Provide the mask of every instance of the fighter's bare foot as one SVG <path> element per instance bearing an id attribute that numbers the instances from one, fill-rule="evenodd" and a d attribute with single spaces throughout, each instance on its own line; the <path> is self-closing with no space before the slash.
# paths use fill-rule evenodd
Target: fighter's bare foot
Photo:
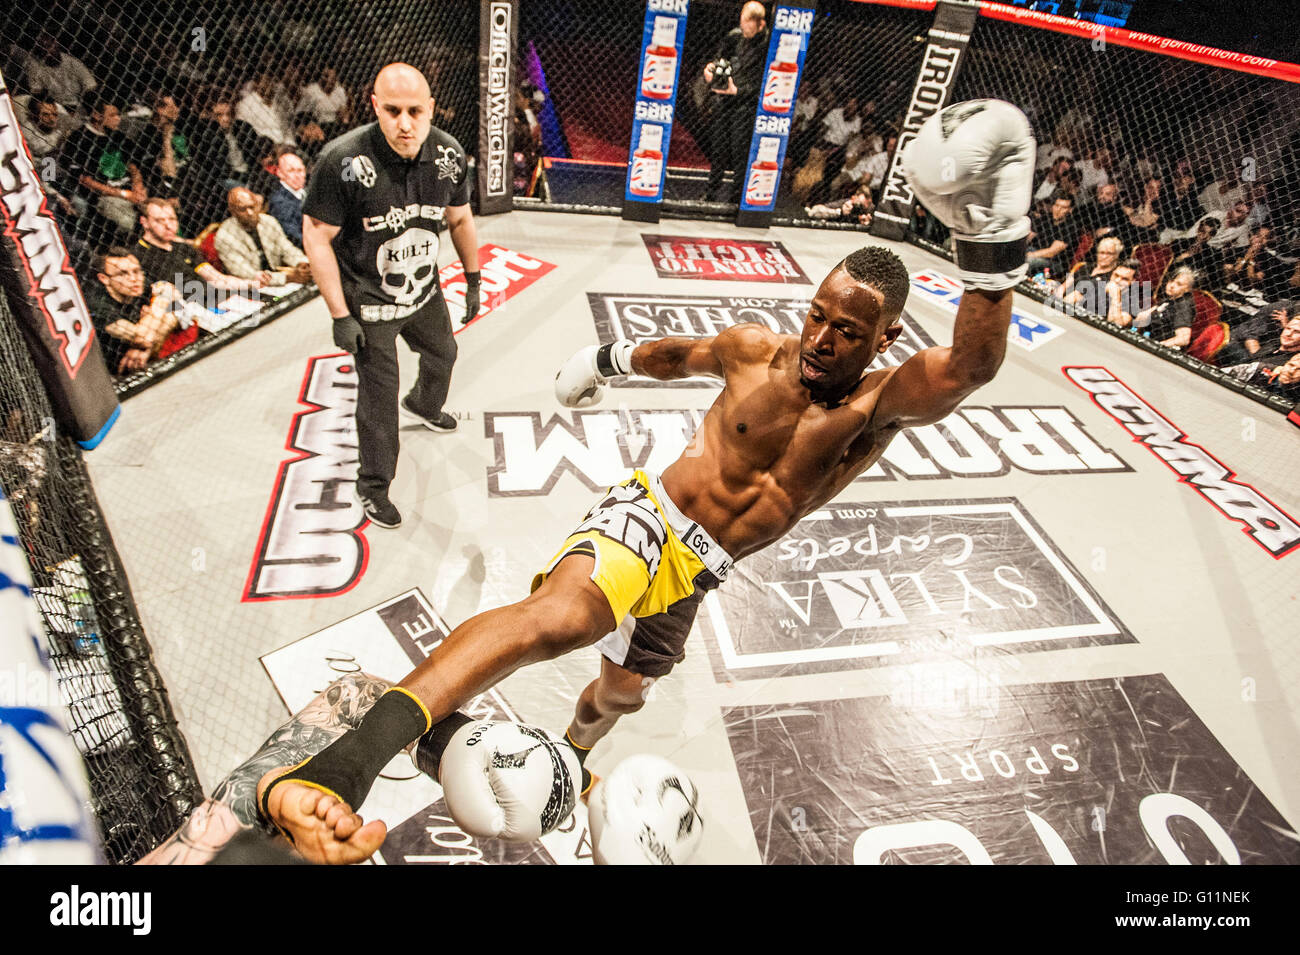
<path id="1" fill-rule="evenodd" d="M 294 768 L 285 766 L 268 772 L 259 781 L 256 792 L 259 806 L 265 806 L 267 816 L 288 839 L 298 853 L 312 863 L 337 865 L 357 863 L 368 859 L 382 844 L 386 836 L 386 825 L 378 820 L 365 824 L 359 815 L 334 795 L 291 779 L 273 786 L 263 802 L 264 795 L 276 780 Z"/>

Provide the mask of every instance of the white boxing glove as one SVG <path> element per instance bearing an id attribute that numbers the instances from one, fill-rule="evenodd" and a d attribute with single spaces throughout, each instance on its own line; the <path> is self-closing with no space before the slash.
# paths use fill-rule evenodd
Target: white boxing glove
<path id="1" fill-rule="evenodd" d="M 977 99 L 951 105 L 928 118 L 904 150 L 901 167 L 918 200 L 954 233 L 954 257 L 964 283 L 970 287 L 997 290 L 1011 287 L 1024 279 L 1036 146 L 1028 120 L 1018 108 L 1001 100 Z"/>
<path id="2" fill-rule="evenodd" d="M 555 379 L 555 391 L 558 402 L 568 407 L 577 408 L 588 407 L 599 402 L 603 396 L 605 383 L 610 376 L 631 374 L 631 355 L 636 343 L 626 340 L 619 340 L 605 346 L 589 346 L 576 352 L 562 366 Z"/>
<path id="3" fill-rule="evenodd" d="M 574 811 L 581 771 L 574 749 L 564 741 L 539 728 L 511 722 L 472 721 L 457 730 L 442 753 L 439 774 L 449 812 L 456 824 L 471 835 L 517 842 L 534 841 L 562 824 Z"/>
<path id="4" fill-rule="evenodd" d="M 693 855 L 702 840 L 703 820 L 699 808 L 699 791 L 689 776 L 663 758 L 647 753 L 626 758 L 609 776 L 596 782 L 588 799 L 588 812 L 594 863 L 605 865 L 682 865 Z"/>

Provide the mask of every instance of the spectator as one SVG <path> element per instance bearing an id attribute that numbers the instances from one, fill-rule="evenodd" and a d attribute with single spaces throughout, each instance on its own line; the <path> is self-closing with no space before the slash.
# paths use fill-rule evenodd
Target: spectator
<path id="1" fill-rule="evenodd" d="M 1249 237 L 1250 227 L 1247 221 L 1249 210 L 1248 204 L 1244 200 L 1237 202 L 1226 211 L 1221 227 L 1215 236 L 1210 239 L 1209 243 L 1212 248 L 1223 249 L 1229 246 L 1243 246 L 1247 244 Z"/>
<path id="2" fill-rule="evenodd" d="M 1198 197 L 1202 209 L 1207 213 L 1225 212 L 1244 198 L 1244 191 L 1238 179 L 1238 171 L 1236 166 L 1231 166 L 1225 175 L 1205 188 Z"/>
<path id="3" fill-rule="evenodd" d="M 795 171 L 791 186 L 791 196 L 801 204 L 814 204 L 824 198 L 826 192 L 827 172 L 829 148 L 818 146 L 810 149 L 805 163 Z"/>
<path id="4" fill-rule="evenodd" d="M 1119 186 L 1112 182 L 1098 186 L 1094 200 L 1083 205 L 1080 211 L 1080 220 L 1084 227 L 1092 232 L 1095 239 L 1117 235 L 1127 224 L 1128 218 L 1119 199 Z"/>
<path id="5" fill-rule="evenodd" d="M 838 203 L 820 204 L 805 208 L 805 213 L 809 218 L 827 221 L 851 222 L 861 225 L 869 225 L 874 207 L 870 182 L 864 179 L 851 196 Z"/>
<path id="6" fill-rule="evenodd" d="M 1141 200 L 1133 206 L 1125 206 L 1124 210 L 1127 218 L 1127 226 L 1121 228 L 1121 235 L 1129 246 L 1158 242 L 1160 216 L 1162 208 L 1160 197 L 1162 185 L 1161 179 L 1155 175 L 1145 178 Z"/>
<path id="7" fill-rule="evenodd" d="M 174 96 L 161 92 L 154 97 L 152 114 L 148 125 L 137 138 L 137 152 L 149 193 L 168 197 L 178 196 L 190 159 L 190 140 L 177 124 L 180 117 L 180 108 Z"/>
<path id="8" fill-rule="evenodd" d="M 171 305 L 180 297 L 171 283 L 160 282 L 146 295 L 145 274 L 135 256 L 123 246 L 114 246 L 94 257 L 93 266 L 98 282 L 86 285 L 86 304 L 100 339 L 101 349 L 110 372 L 117 374 L 143 369 L 156 355 L 163 342 L 178 323 Z"/>
<path id="9" fill-rule="evenodd" d="M 1226 372 L 1241 380 L 1267 388 L 1290 399 L 1300 400 L 1300 315 L 1288 320 L 1281 330 L 1276 346 L 1267 350 L 1262 348 L 1250 362 L 1224 367 Z"/>
<path id="10" fill-rule="evenodd" d="M 1282 331 L 1291 316 L 1300 317 L 1300 303 L 1291 299 L 1283 299 L 1265 305 L 1253 319 L 1242 323 L 1232 331 L 1230 339 L 1214 357 L 1215 364 L 1222 366 L 1232 365 L 1249 361 L 1263 350 L 1266 354 L 1275 351 Z"/>
<path id="11" fill-rule="evenodd" d="M 60 112 L 61 108 L 55 100 L 47 94 L 31 98 L 25 117 L 20 122 L 23 134 L 33 158 L 39 160 L 45 157 L 55 155 L 66 139 L 69 132 L 68 124 L 62 118 L 68 114 Z"/>
<path id="12" fill-rule="evenodd" d="M 873 193 L 879 188 L 888 169 L 889 160 L 897 141 L 897 136 L 891 134 L 886 142 L 873 152 L 867 151 L 872 141 L 861 137 L 858 151 L 847 156 L 844 167 L 831 186 L 831 193 L 842 194 L 843 190 L 865 181 Z"/>
<path id="13" fill-rule="evenodd" d="M 132 146 L 119 132 L 121 116 L 118 106 L 109 99 L 91 93 L 87 100 L 91 116 L 84 126 L 69 133 L 61 152 L 61 164 L 70 180 L 97 214 L 96 223 L 90 227 L 89 239 L 98 244 L 106 235 L 117 232 L 127 237 L 135 227 L 135 204 L 143 201 L 147 194 L 140 169 L 136 163 Z"/>
<path id="14" fill-rule="evenodd" d="M 1190 164 L 1187 160 L 1181 160 L 1178 164 L 1172 180 L 1172 187 L 1163 199 L 1162 206 L 1162 226 L 1167 230 L 1175 230 L 1180 233 L 1184 233 L 1191 229 L 1201 215 L 1202 211 L 1196 192 L 1196 180 L 1191 171 Z M 1161 234 L 1161 241 L 1168 241 L 1174 237 L 1166 234 Z"/>
<path id="15" fill-rule="evenodd" d="M 277 83 L 274 74 L 268 69 L 262 68 L 253 78 L 236 106 L 235 117 L 249 124 L 258 134 L 276 144 L 297 145 L 287 120 L 275 106 Z"/>
<path id="16" fill-rule="evenodd" d="M 1267 183 L 1261 180 L 1249 182 L 1245 187 L 1243 201 L 1250 207 L 1246 220 L 1249 229 L 1253 230 L 1259 226 L 1269 224 L 1270 220 L 1270 207 L 1267 201 L 1268 190 Z"/>
<path id="17" fill-rule="evenodd" d="M 1212 291 L 1217 290 L 1222 284 L 1222 266 L 1223 253 L 1209 243 L 1220 228 L 1220 220 L 1214 216 L 1207 215 L 1198 222 L 1191 237 L 1174 240 L 1171 244 L 1173 255 L 1172 265 L 1184 264 L 1196 270 L 1200 283 Z"/>
<path id="18" fill-rule="evenodd" d="M 1105 290 L 1124 250 L 1123 242 L 1114 235 L 1102 238 L 1096 245 L 1096 258 L 1091 267 L 1085 265 L 1071 271 L 1064 282 L 1054 294 L 1068 304 L 1078 305 L 1094 314 L 1105 315 L 1108 310 Z M 1086 273 L 1081 277 L 1075 277 L 1086 269 Z"/>
<path id="19" fill-rule="evenodd" d="M 838 150 L 843 150 L 851 138 L 858 135 L 862 128 L 862 119 L 859 113 L 859 103 L 856 97 L 850 96 L 844 104 L 828 111 L 823 120 L 822 131 L 822 142 L 831 146 Z"/>
<path id="20" fill-rule="evenodd" d="M 229 192 L 228 203 L 231 216 L 222 223 L 215 235 L 215 247 L 223 266 L 231 275 L 275 286 L 283 285 L 287 282 L 304 283 L 311 281 L 311 272 L 306 255 L 289 241 L 276 219 L 262 212 L 262 199 L 244 187 L 235 187 Z"/>
<path id="21" fill-rule="evenodd" d="M 1124 328 L 1129 327 L 1140 310 L 1140 286 L 1134 283 L 1140 272 L 1140 265 L 1136 259 L 1128 259 L 1119 263 L 1112 272 L 1103 290 L 1107 321 Z"/>
<path id="22" fill-rule="evenodd" d="M 145 273 L 145 278 L 151 287 L 158 282 L 172 283 L 187 300 L 208 309 L 213 308 L 217 295 L 211 290 L 248 291 L 262 287 L 270 281 L 269 276 L 252 279 L 237 278 L 226 274 L 201 259 L 193 247 L 177 241 L 178 219 L 172 203 L 160 197 L 150 197 L 145 201 L 140 219 L 143 234 L 136 244 L 136 254 Z"/>
<path id="23" fill-rule="evenodd" d="M 1175 268 L 1173 274 L 1165 284 L 1162 300 L 1157 304 L 1138 312 L 1132 324 L 1134 330 L 1165 347 L 1180 350 L 1185 349 L 1191 342 L 1191 331 L 1196 318 L 1195 302 L 1191 292 L 1195 283 L 1195 273 L 1189 266 Z"/>
<path id="24" fill-rule="evenodd" d="M 195 126 L 191 154 L 191 167 L 181 189 L 181 208 L 187 212 L 187 228 L 196 235 L 206 224 L 220 219 L 225 209 L 226 197 L 230 189 L 237 185 L 248 185 L 254 171 L 260 168 L 263 160 L 272 154 L 275 145 L 257 133 L 249 123 L 234 118 L 232 105 L 228 98 L 219 95 L 210 102 L 203 117 Z"/>
<path id="25" fill-rule="evenodd" d="M 1033 198 L 1035 203 L 1048 203 L 1060 189 L 1062 180 L 1066 173 L 1073 168 L 1073 160 L 1068 156 L 1061 154 L 1052 164 L 1037 185 Z"/>
<path id="26" fill-rule="evenodd" d="M 286 236 L 297 246 L 302 247 L 302 206 L 307 178 L 305 164 L 295 152 L 284 152 L 279 156 L 275 171 L 280 184 L 272 192 L 268 200 L 269 213 L 280 223 Z"/>
<path id="27" fill-rule="evenodd" d="M 760 90 L 769 34 L 766 28 L 766 13 L 762 3 L 751 0 L 742 7 L 739 26 L 724 36 L 712 59 L 704 68 L 705 79 L 709 83 L 712 106 L 709 127 L 711 133 L 710 154 L 711 167 L 707 185 L 707 198 L 717 201 L 725 199 L 738 204 L 743 187 L 744 173 Z M 725 58 L 733 72 L 726 86 L 720 89 L 713 89 L 714 64 Z M 733 171 L 733 181 L 729 196 L 721 194 L 725 175 L 728 170 Z"/>
<path id="28" fill-rule="evenodd" d="M 1230 256 L 1223 266 L 1224 302 L 1243 299 L 1256 306 L 1252 315 L 1268 301 L 1279 299 L 1289 294 L 1289 281 L 1294 270 L 1294 264 L 1286 261 L 1270 247 L 1272 231 L 1269 226 L 1260 226 L 1251 232 L 1247 246 L 1237 255 Z"/>
<path id="29" fill-rule="evenodd" d="M 1054 198 L 1049 211 L 1034 218 L 1029 239 L 1028 268 L 1029 275 L 1037 275 L 1045 270 L 1052 279 L 1061 279 L 1067 271 L 1080 237 L 1081 231 L 1072 211 L 1073 201 L 1068 195 L 1057 193 Z"/>
<path id="30" fill-rule="evenodd" d="M 1053 168 L 1062 157 L 1073 162 L 1073 153 L 1069 146 L 1062 143 L 1047 142 L 1038 144 L 1036 156 L 1036 172 L 1041 173 Z"/>
<path id="31" fill-rule="evenodd" d="M 1081 177 L 1081 189 L 1085 196 L 1095 195 L 1097 189 L 1111 182 L 1112 170 L 1112 159 L 1110 150 L 1105 147 L 1098 147 L 1093 150 L 1090 159 L 1080 160 L 1075 167 Z"/>
<path id="32" fill-rule="evenodd" d="M 58 37 L 53 31 L 43 30 L 37 38 L 34 52 L 25 58 L 23 65 L 27 86 L 32 93 L 52 98 L 75 116 L 82 116 L 83 103 L 88 94 L 97 89 L 97 83 L 90 71 L 79 59 L 63 51 Z"/>
<path id="33" fill-rule="evenodd" d="M 330 66 L 324 66 L 317 80 L 305 86 L 296 106 L 296 113 L 309 118 L 320 126 L 327 141 L 334 138 L 352 123 L 350 100 L 346 91 L 338 81 L 337 70 Z"/>

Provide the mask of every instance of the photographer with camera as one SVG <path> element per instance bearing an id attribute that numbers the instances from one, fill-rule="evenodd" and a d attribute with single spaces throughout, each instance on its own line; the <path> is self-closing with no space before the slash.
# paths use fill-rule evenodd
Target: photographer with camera
<path id="1" fill-rule="evenodd" d="M 704 76 L 709 85 L 712 108 L 708 124 L 711 166 L 706 196 L 710 200 L 739 203 L 762 79 L 769 39 L 764 6 L 751 0 L 742 7 L 739 27 L 731 30 L 723 38 L 714 57 L 704 68 Z M 735 175 L 728 195 L 720 193 L 727 169 Z"/>

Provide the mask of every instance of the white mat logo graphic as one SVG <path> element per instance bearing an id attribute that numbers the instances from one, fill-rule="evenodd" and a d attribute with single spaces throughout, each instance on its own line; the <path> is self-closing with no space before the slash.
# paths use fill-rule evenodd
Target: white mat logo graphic
<path id="1" fill-rule="evenodd" d="M 1300 549 L 1300 524 L 1250 485 L 1237 480 L 1235 474 L 1201 446 L 1187 440 L 1187 435 L 1103 367 L 1066 367 L 1061 370 L 1077 385 L 1090 393 L 1097 404 L 1180 477 L 1180 482 L 1189 485 L 1227 517 L 1244 524 L 1245 533 L 1277 559 Z"/>
<path id="2" fill-rule="evenodd" d="M 570 472 L 588 487 L 597 491 L 623 480 L 631 468 L 661 471 L 681 454 L 705 412 L 690 410 L 634 410 L 626 408 L 574 412 L 572 422 L 553 414 L 544 426 L 539 412 L 502 412 L 485 414 L 486 435 L 494 440 L 495 461 L 488 474 L 490 496 L 523 496 L 548 494 L 562 473 Z M 908 480 L 1000 476 L 1015 470 L 1033 474 L 1070 474 L 1127 472 L 1132 469 L 1113 452 L 1096 444 L 1066 407 L 964 406 L 938 424 L 912 429 L 895 437 L 880 460 L 858 477 L 858 481 Z"/>
<path id="3" fill-rule="evenodd" d="M 1008 336 L 1010 342 L 1026 350 L 1031 351 L 1064 334 L 1064 329 L 1034 316 L 1020 309 L 1013 307 Z M 949 311 L 955 313 L 965 287 L 955 278 L 933 269 L 925 269 L 911 274 L 911 287 L 921 293 L 930 301 L 940 305 Z"/>
<path id="4" fill-rule="evenodd" d="M 320 597 L 345 592 L 358 582 L 367 562 L 366 540 L 357 530 L 366 519 L 353 494 L 357 464 L 355 417 L 357 379 L 350 355 L 310 358 L 299 401 L 308 407 L 294 416 L 287 447 L 300 455 L 282 463 L 243 599 L 249 601 L 294 597 Z"/>

